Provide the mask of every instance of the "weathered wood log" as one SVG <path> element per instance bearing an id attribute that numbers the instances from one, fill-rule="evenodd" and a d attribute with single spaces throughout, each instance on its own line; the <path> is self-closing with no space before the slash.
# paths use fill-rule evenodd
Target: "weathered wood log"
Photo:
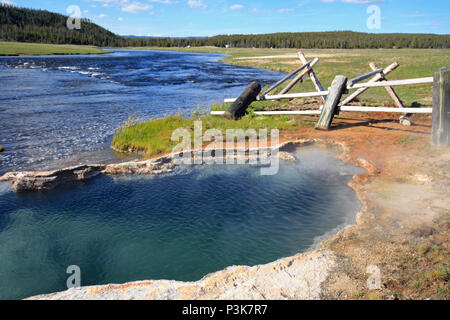
<path id="1" fill-rule="evenodd" d="M 393 100 L 396 106 L 400 108 L 404 108 L 404 106 L 402 102 L 394 90 L 391 86 L 385 86 L 385 88 L 386 90 Z M 378 69 L 376 64 L 373 62 L 372 62 L 368 64 L 370 66 L 372 70 L 374 70 Z M 387 81 L 384 72 L 380 81 Z"/>
<path id="2" fill-rule="evenodd" d="M 341 102 L 341 105 L 345 105 L 353 100 L 368 89 L 368 87 L 363 87 L 354 92 Z M 385 76 L 397 68 L 399 65 L 396 61 L 389 66 L 383 70 L 383 75 Z M 370 83 L 376 82 L 381 80 L 382 76 L 381 74 L 376 74 L 372 79 L 367 82 Z"/>
<path id="3" fill-rule="evenodd" d="M 256 98 L 261 91 L 261 85 L 256 81 L 252 81 L 242 93 L 232 104 L 227 111 L 234 119 L 238 119 L 244 115 L 246 110 L 251 103 L 256 100 Z"/>
<path id="4" fill-rule="evenodd" d="M 347 89 L 347 78 L 341 75 L 337 75 L 333 81 L 323 108 L 315 127 L 317 129 L 329 130 L 334 116 L 338 109 L 337 107 L 341 98 L 343 94 Z"/>
<path id="5" fill-rule="evenodd" d="M 433 102 L 432 125 L 432 132 L 431 141 L 434 146 L 450 146 L 450 133 L 449 129 L 450 125 L 450 70 L 444 67 L 435 72 L 434 76 L 433 93 Z"/>
<path id="6" fill-rule="evenodd" d="M 367 88 L 379 87 L 390 86 L 401 86 L 405 85 L 422 84 L 434 83 L 433 77 L 425 77 L 423 78 L 406 79 L 400 80 L 392 80 L 380 82 L 369 82 L 358 84 L 353 85 L 352 87 L 348 87 L 348 89 Z"/>
<path id="7" fill-rule="evenodd" d="M 280 95 L 268 95 L 261 99 L 259 95 L 256 100 L 258 101 L 263 100 L 271 100 L 290 99 L 308 97 L 314 97 L 323 96 L 328 94 L 328 91 L 323 91 L 319 92 L 311 92 L 295 93 L 291 93 Z M 224 103 L 231 103 L 235 102 L 238 98 L 226 98 L 225 100 L 224 98 Z"/>
<path id="8" fill-rule="evenodd" d="M 316 88 L 316 90 L 320 92 L 324 90 L 318 78 L 313 70 L 309 70 L 308 74 L 313 83 Z M 305 56 L 301 50 L 298 52 L 298 56 L 302 63 L 305 64 L 307 61 Z M 322 100 L 325 102 L 327 98 L 326 94 L 325 96 L 322 96 Z"/>
<path id="9" fill-rule="evenodd" d="M 382 73 L 383 69 L 381 68 L 379 69 L 377 69 L 370 72 L 357 77 L 350 80 L 349 82 L 349 86 L 351 87 L 358 82 L 359 82 L 368 78 L 379 73 Z"/>
<path id="10" fill-rule="evenodd" d="M 298 82 L 308 73 L 312 70 L 313 66 L 320 60 L 317 58 L 315 58 L 306 69 L 302 70 L 284 89 L 278 94 L 284 94 L 286 93 Z"/>
<path id="11" fill-rule="evenodd" d="M 261 98 L 262 98 L 269 93 L 286 81 L 296 74 L 309 66 L 312 61 L 307 61 L 306 63 L 291 73 L 287 75 L 273 85 L 268 89 L 261 94 Z"/>
<path id="12" fill-rule="evenodd" d="M 402 113 L 406 112 L 410 113 L 427 114 L 432 114 L 432 108 L 401 108 L 385 107 L 381 106 L 377 107 L 359 106 L 339 106 L 339 111 L 360 112 L 379 112 L 398 113 Z M 321 110 L 300 110 L 278 111 L 255 111 L 254 113 L 258 115 L 321 115 Z M 210 114 L 219 116 L 224 115 L 227 111 L 211 111 Z"/>

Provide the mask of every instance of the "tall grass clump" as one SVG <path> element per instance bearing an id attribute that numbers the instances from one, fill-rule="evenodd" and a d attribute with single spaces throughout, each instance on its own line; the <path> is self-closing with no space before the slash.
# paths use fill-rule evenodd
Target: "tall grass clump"
<path id="1" fill-rule="evenodd" d="M 225 117 L 209 115 L 209 111 L 202 110 L 198 108 L 188 116 L 180 113 L 153 120 L 141 122 L 136 122 L 136 117 L 132 116 L 121 126 L 117 130 L 114 135 L 112 143 L 113 149 L 124 152 L 144 152 L 146 156 L 150 156 L 165 153 L 169 153 L 180 141 L 171 141 L 172 134 L 176 129 L 183 128 L 188 130 L 191 134 L 193 140 L 194 126 L 194 121 L 202 121 L 202 128 L 203 134 L 206 130 L 214 128 L 221 131 L 225 135 L 227 129 L 256 129 L 254 130 L 265 129 L 276 129 L 283 130 L 294 129 L 300 126 L 313 125 L 313 122 L 295 119 L 287 116 L 261 116 L 250 112 L 239 120 L 233 120 Z M 217 104 L 212 107 L 226 109 L 226 108 Z"/>

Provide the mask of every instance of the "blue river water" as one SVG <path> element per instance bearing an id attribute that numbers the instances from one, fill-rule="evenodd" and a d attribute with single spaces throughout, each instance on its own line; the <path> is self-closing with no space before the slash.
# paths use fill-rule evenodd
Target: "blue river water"
<path id="1" fill-rule="evenodd" d="M 160 117 L 178 112 L 188 113 L 198 107 L 208 108 L 212 103 L 237 95 L 254 79 L 264 84 L 272 83 L 281 77 L 280 73 L 252 68 L 236 66 L 218 62 L 224 56 L 219 54 L 209 54 L 121 50 L 117 50 L 112 54 L 80 56 L 0 57 L 0 145 L 4 146 L 6 152 L 0 153 L 0 174 L 10 171 L 50 169 L 84 163 L 117 161 L 117 156 L 109 148 L 114 130 L 132 115 L 146 119 Z"/>

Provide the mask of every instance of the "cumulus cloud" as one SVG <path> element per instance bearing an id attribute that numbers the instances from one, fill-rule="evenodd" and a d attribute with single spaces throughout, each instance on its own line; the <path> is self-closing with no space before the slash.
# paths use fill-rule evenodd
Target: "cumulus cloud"
<path id="1" fill-rule="evenodd" d="M 154 7 L 151 5 L 139 2 L 134 2 L 132 3 L 128 3 L 123 6 L 122 6 L 121 10 L 124 12 L 131 13 L 137 13 L 151 10 Z"/>
<path id="2" fill-rule="evenodd" d="M 207 5 L 203 3 L 203 0 L 188 0 L 187 3 L 191 8 L 207 8 Z"/>
<path id="3" fill-rule="evenodd" d="M 122 0 L 84 0 L 90 2 L 95 2 L 90 6 L 94 8 L 98 6 L 94 3 L 102 3 L 102 7 L 112 7 L 112 6 L 120 8 L 121 11 L 129 13 L 138 13 L 148 11 L 153 9 L 153 6 L 147 3 L 142 2 L 138 1 Z M 166 4 L 172 3 L 173 0 L 146 0 L 149 2 L 156 2 Z"/>
<path id="4" fill-rule="evenodd" d="M 234 4 L 230 6 L 230 9 L 233 10 L 240 10 L 244 8 L 244 6 L 240 4 Z"/>
<path id="5" fill-rule="evenodd" d="M 281 8 L 283 9 L 279 9 L 278 12 L 281 13 L 291 12 L 295 9 L 289 8 Z"/>
<path id="6" fill-rule="evenodd" d="M 171 4 L 174 2 L 171 0 L 147 0 L 150 2 L 154 2 L 164 4 Z"/>
<path id="7" fill-rule="evenodd" d="M 360 4 L 365 4 L 376 3 L 383 2 L 383 0 L 340 0 L 340 1 L 345 3 Z M 321 2 L 326 3 L 332 3 L 338 1 L 336 0 L 320 0 Z"/>
<path id="8" fill-rule="evenodd" d="M 250 13 L 255 14 L 265 13 L 264 12 L 264 10 L 255 8 L 254 7 L 251 11 L 250 9 Z"/>

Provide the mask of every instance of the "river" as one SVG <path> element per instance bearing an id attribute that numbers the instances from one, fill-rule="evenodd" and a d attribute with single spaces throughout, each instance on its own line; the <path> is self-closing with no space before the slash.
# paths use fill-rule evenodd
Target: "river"
<path id="1" fill-rule="evenodd" d="M 72 165 L 99 162 L 118 162 L 118 155 L 109 148 L 115 129 L 132 115 L 142 119 L 152 119 L 179 112 L 188 114 L 198 107 L 207 108 L 214 102 L 238 95 L 251 81 L 258 80 L 264 85 L 278 80 L 282 75 L 276 72 L 232 65 L 217 61 L 225 56 L 220 54 L 121 50 L 115 50 L 113 54 L 77 56 L 0 57 L 0 143 L 6 150 L 0 154 L 0 174 L 11 171 L 52 169 Z"/>

